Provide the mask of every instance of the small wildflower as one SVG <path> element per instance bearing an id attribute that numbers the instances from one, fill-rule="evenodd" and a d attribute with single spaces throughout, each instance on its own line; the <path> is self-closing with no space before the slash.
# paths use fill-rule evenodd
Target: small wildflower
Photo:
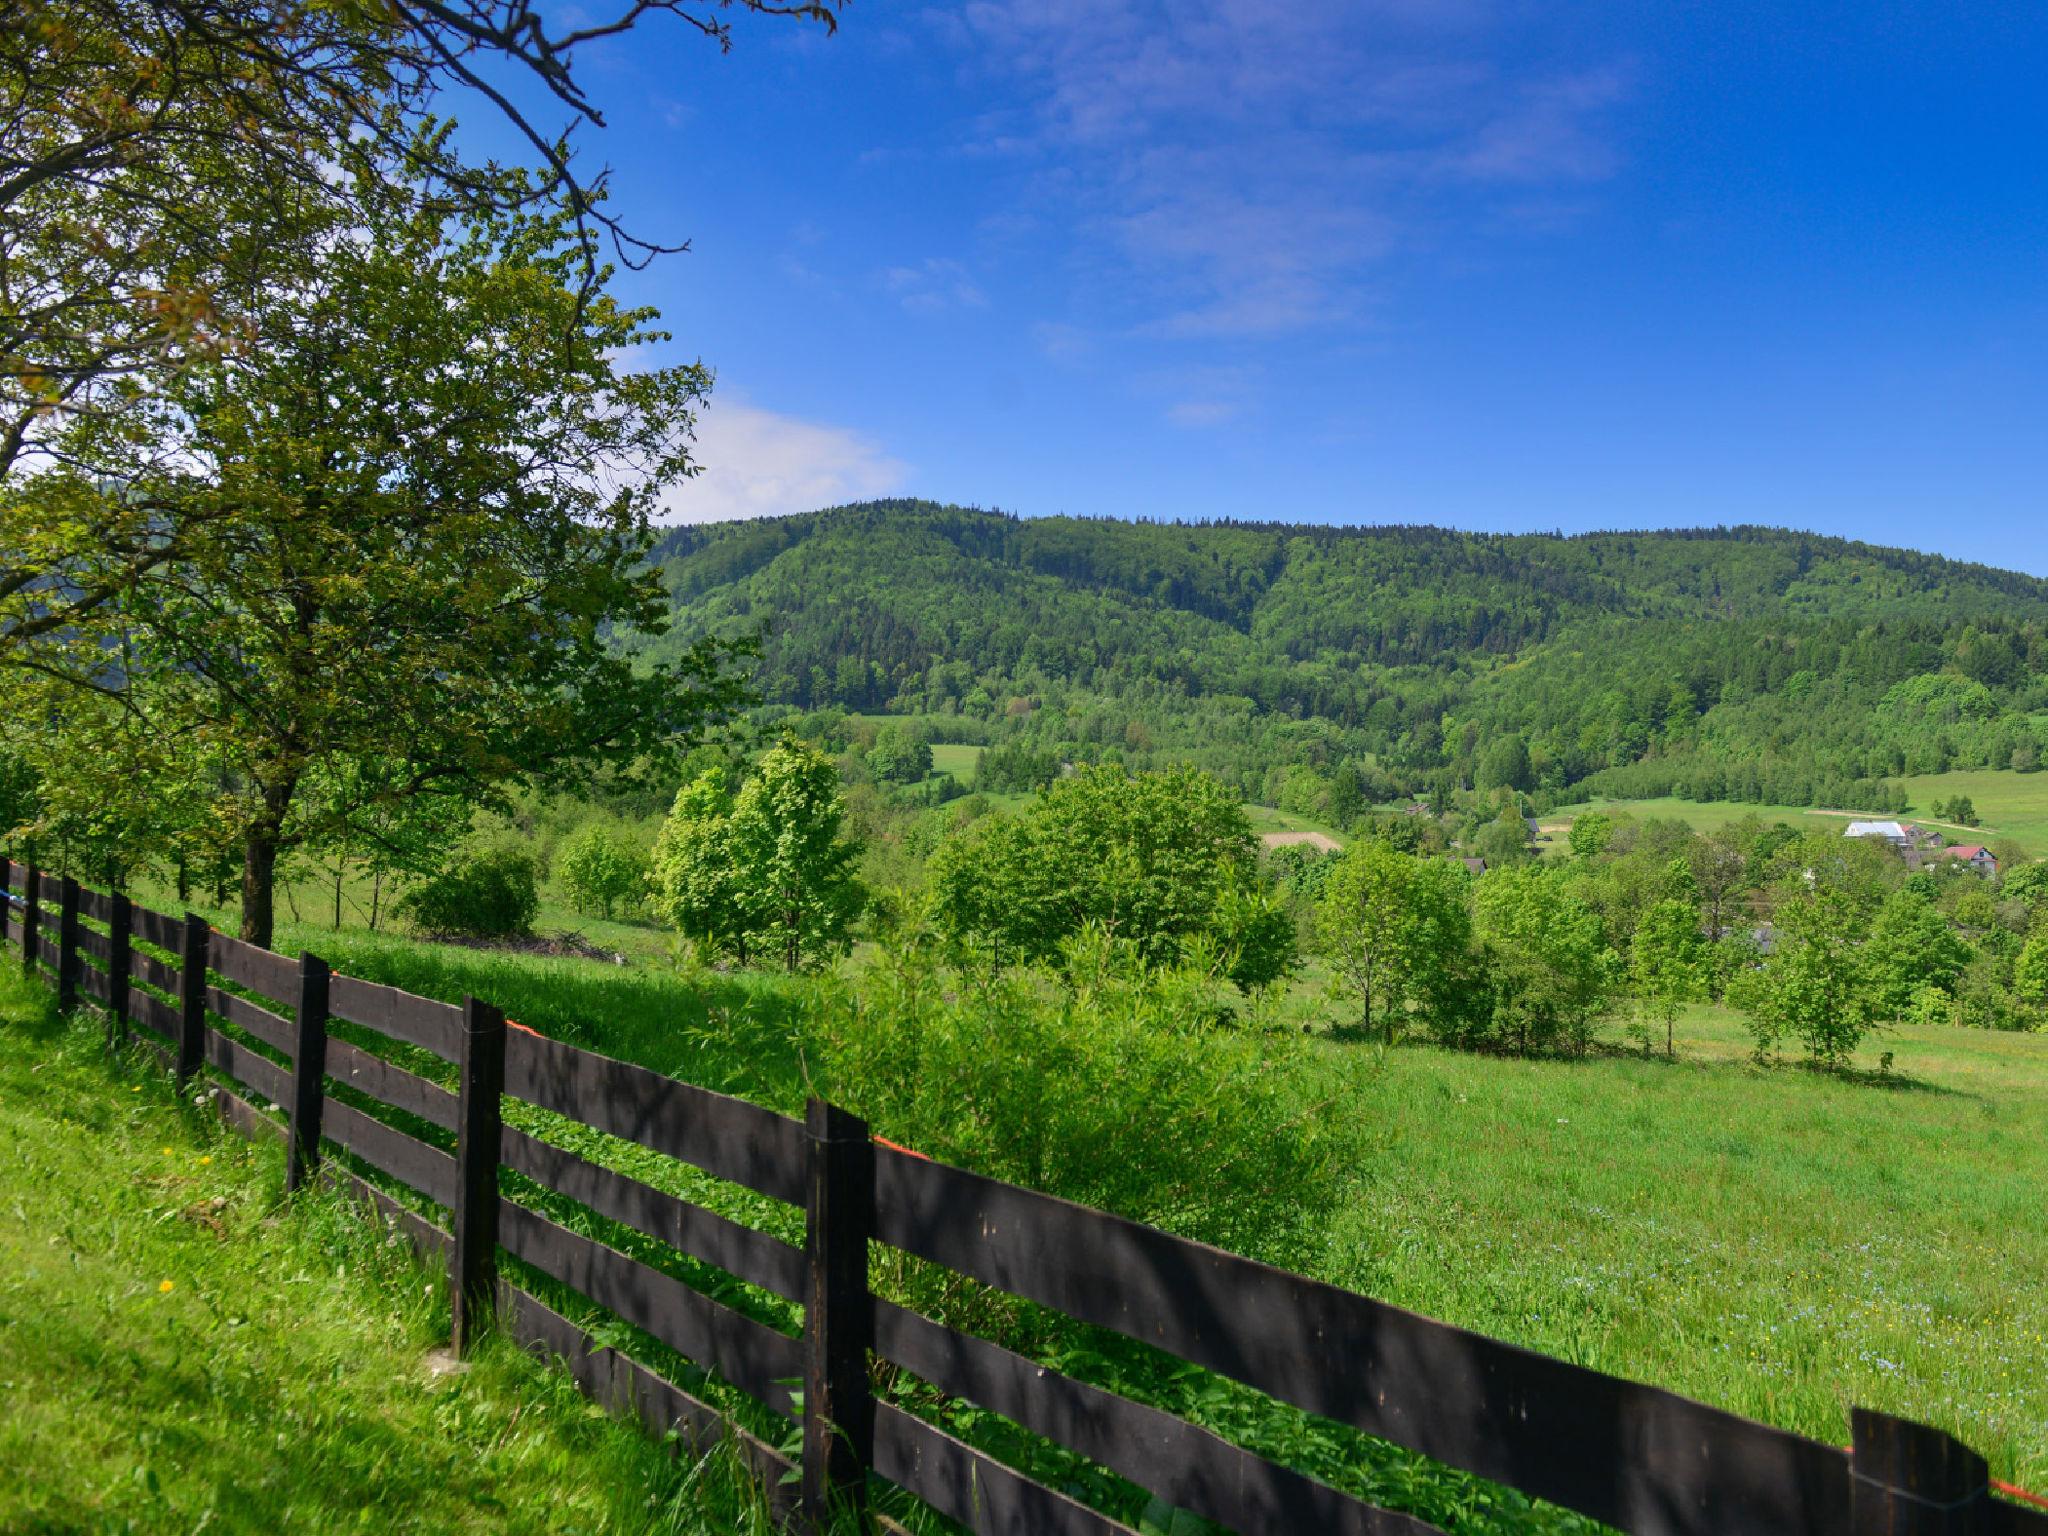
<path id="1" fill-rule="evenodd" d="M 172 1155 L 173 1149 L 167 1145 L 166 1147 L 162 1148 L 162 1155 L 167 1156 Z"/>
<path id="2" fill-rule="evenodd" d="M 160 1293 L 170 1293 L 174 1288 L 174 1282 L 168 1278 L 161 1281 L 158 1289 Z"/>
<path id="3" fill-rule="evenodd" d="M 202 1155 L 199 1159 L 200 1165 L 209 1165 L 212 1161 L 210 1154 L 208 1155 Z"/>
<path id="4" fill-rule="evenodd" d="M 142 1090 L 141 1085 L 138 1084 L 131 1087 L 131 1093 L 140 1093 Z"/>

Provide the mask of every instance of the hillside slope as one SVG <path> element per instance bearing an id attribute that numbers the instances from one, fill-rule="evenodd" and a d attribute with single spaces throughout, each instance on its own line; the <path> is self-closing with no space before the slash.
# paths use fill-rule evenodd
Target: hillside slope
<path id="1" fill-rule="evenodd" d="M 963 739 L 1025 738 L 1046 745 L 1194 758 L 1245 783 L 1287 763 L 1355 774 L 1369 797 L 1479 775 L 1484 744 L 1515 733 L 1529 748 L 1528 785 L 1557 791 L 1605 773 L 1610 792 L 1661 793 L 1674 785 L 1800 804 L 1860 780 L 2025 762 L 2048 746 L 2048 618 L 2048 581 L 1937 557 L 1761 527 L 1558 537 L 1477 535 L 1424 527 L 1338 528 L 1267 524 L 1171 525 L 1015 517 L 923 502 L 874 502 L 797 517 L 674 530 L 655 552 L 677 601 L 677 626 L 657 650 L 705 633 L 762 635 L 759 687 L 770 703 L 955 716 Z"/>

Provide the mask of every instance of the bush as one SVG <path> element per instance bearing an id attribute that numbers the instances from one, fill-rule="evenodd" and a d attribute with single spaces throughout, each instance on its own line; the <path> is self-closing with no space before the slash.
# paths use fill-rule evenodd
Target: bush
<path id="1" fill-rule="evenodd" d="M 537 868 L 531 855 L 515 849 L 479 851 L 455 862 L 409 892 L 399 903 L 399 912 L 419 933 L 478 938 L 509 938 L 530 935 L 538 911 Z"/>

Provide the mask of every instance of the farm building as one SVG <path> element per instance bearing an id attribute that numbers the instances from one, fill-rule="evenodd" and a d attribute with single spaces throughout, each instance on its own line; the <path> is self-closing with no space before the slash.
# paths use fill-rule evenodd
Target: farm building
<path id="1" fill-rule="evenodd" d="M 1983 845 L 1957 845 L 1941 850 L 1944 857 L 1960 861 L 1967 864 L 1978 873 L 1989 877 L 1998 874 L 1999 865 L 1995 856 Z"/>

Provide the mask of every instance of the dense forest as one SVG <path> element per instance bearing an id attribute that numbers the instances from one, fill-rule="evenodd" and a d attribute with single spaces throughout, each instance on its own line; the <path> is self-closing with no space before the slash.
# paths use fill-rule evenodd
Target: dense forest
<path id="1" fill-rule="evenodd" d="M 1886 808 L 1899 803 L 1896 776 L 1977 767 L 2036 769 L 2048 748 L 2048 581 L 1921 554 L 1758 527 L 1575 536 L 1470 534 L 1425 527 L 1352 528 L 1252 523 L 1176 524 L 1019 517 L 926 502 L 888 500 L 779 519 L 674 529 L 653 553 L 678 609 L 672 631 L 643 650 L 665 658 L 704 636 L 759 638 L 755 687 L 769 706 L 921 715 L 943 739 L 989 744 L 983 788 L 1026 787 L 1062 762 L 1118 758 L 1137 768 L 1194 762 L 1252 799 L 1345 821 L 1370 804 L 1461 787 L 1516 787 L 1540 806 L 1596 793 Z"/>

